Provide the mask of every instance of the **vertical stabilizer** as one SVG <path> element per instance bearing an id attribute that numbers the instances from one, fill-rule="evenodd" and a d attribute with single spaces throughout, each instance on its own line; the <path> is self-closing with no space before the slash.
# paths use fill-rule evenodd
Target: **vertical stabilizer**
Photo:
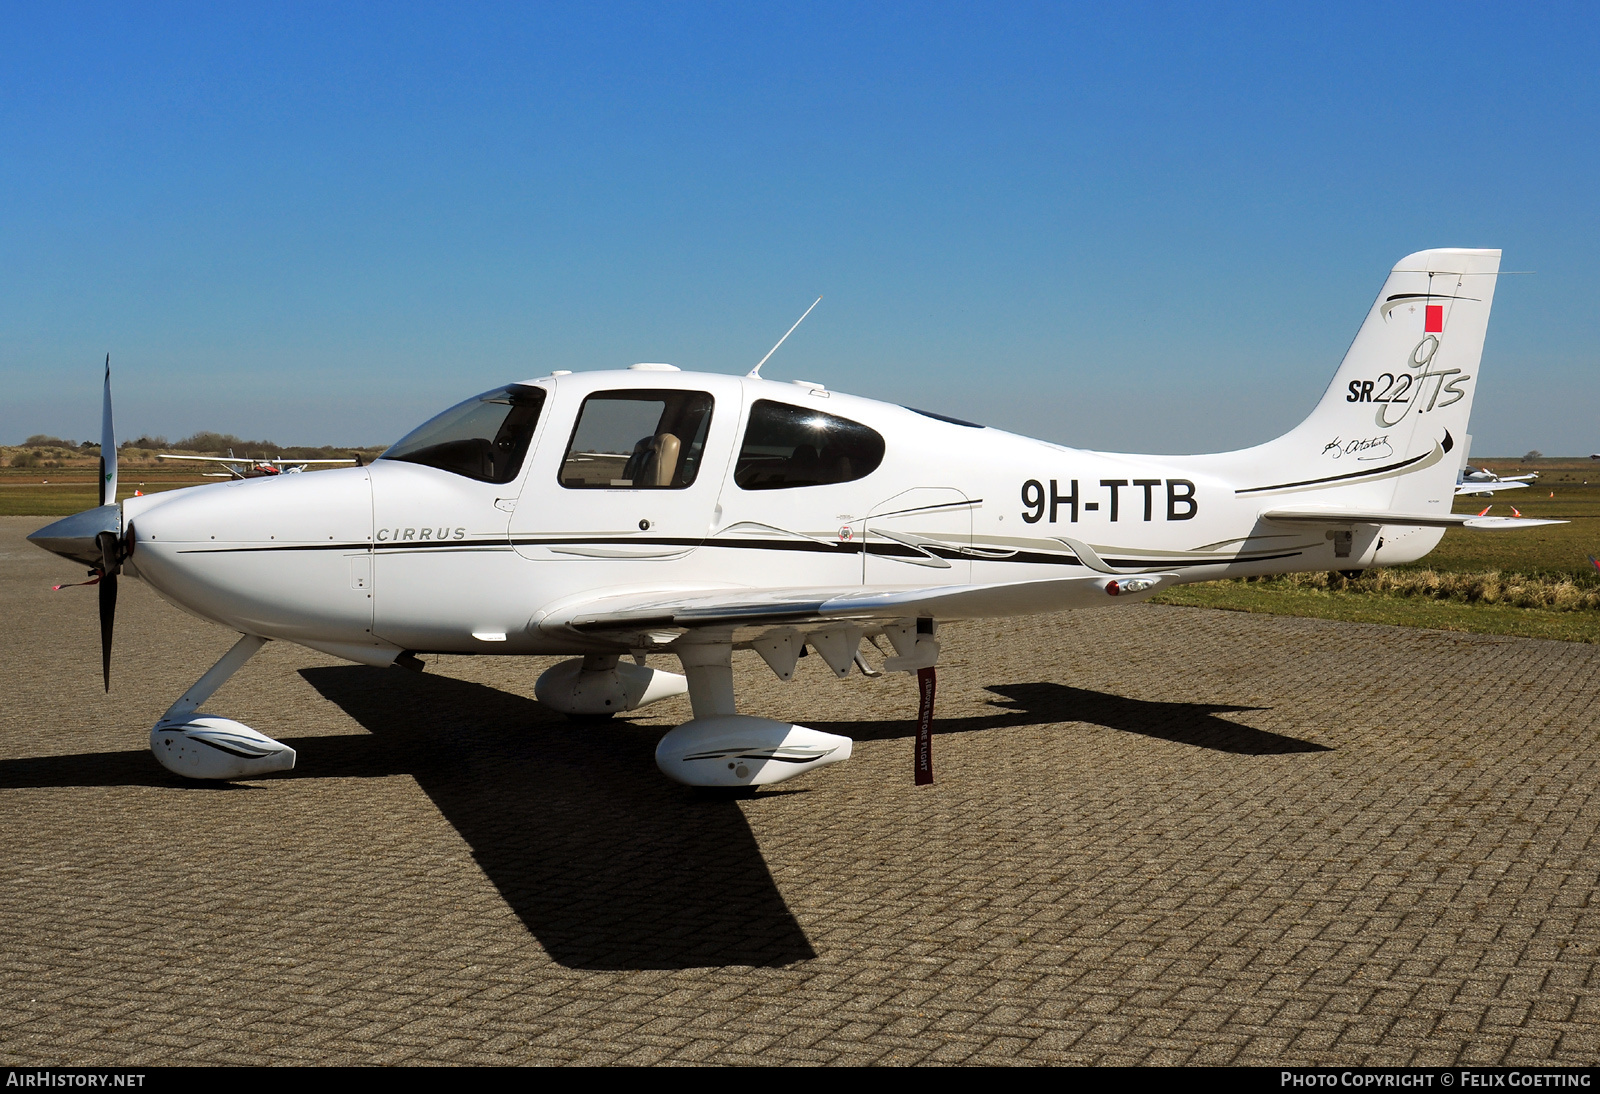
<path id="1" fill-rule="evenodd" d="M 1252 463 L 1274 466 L 1273 486 L 1239 492 L 1261 495 L 1264 501 L 1291 500 L 1395 509 L 1410 512 L 1449 511 L 1457 475 L 1466 453 L 1468 423 L 1500 261 L 1500 250 L 1434 249 L 1413 254 L 1396 263 L 1329 387 L 1311 415 L 1287 435 L 1247 452 Z"/>

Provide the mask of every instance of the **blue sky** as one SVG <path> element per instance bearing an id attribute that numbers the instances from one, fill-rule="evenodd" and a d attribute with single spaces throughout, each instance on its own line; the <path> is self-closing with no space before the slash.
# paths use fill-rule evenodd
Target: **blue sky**
<path id="1" fill-rule="evenodd" d="M 13 7 L 0 34 L 0 443 L 42 431 L 80 438 L 97 433 L 99 360 L 112 352 L 120 435 L 220 430 L 292 443 L 384 443 L 446 404 L 509 379 L 655 360 L 715 371 L 746 371 L 820 292 L 826 298 L 765 371 L 935 409 L 1082 447 L 1171 452 L 1231 448 L 1282 433 L 1311 408 L 1395 259 L 1427 246 L 1501 246 L 1506 268 L 1537 273 L 1501 279 L 1473 419 L 1476 455 L 1600 452 L 1600 222 L 1600 14 L 1588 6 L 803 5 L 229 5 Z"/>

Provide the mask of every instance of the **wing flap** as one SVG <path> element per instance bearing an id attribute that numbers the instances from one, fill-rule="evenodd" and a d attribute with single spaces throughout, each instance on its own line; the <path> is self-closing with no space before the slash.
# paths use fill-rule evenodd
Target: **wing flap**
<path id="1" fill-rule="evenodd" d="M 658 589 L 614 593 L 560 606 L 548 612 L 538 625 L 541 631 L 601 635 L 718 627 L 741 629 L 851 622 L 860 624 L 887 623 L 921 617 L 954 620 L 1040 613 L 1107 603 L 1108 577 L 1097 574 L 1069 578 L 1007 583 L 934 586 L 860 586 L 769 590 L 742 588 L 666 592 Z M 1177 578 L 1174 574 L 1139 575 L 1150 584 L 1137 592 L 1116 594 L 1141 599 Z"/>

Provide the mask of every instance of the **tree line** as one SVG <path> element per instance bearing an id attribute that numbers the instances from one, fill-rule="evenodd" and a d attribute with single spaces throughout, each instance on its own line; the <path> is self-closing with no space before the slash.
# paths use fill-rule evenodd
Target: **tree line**
<path id="1" fill-rule="evenodd" d="M 164 436 L 143 435 L 123 442 L 118 446 L 119 450 L 167 451 L 208 455 L 226 456 L 230 453 L 241 458 L 288 459 L 341 458 L 357 452 L 373 452 L 387 446 L 360 447 L 356 446 L 284 446 L 268 440 L 242 439 L 235 435 L 208 431 L 202 431 L 172 442 Z M 29 437 L 24 443 L 24 447 L 41 448 L 49 447 L 98 453 L 100 445 L 97 441 L 78 442 L 49 435 L 39 434 Z"/>

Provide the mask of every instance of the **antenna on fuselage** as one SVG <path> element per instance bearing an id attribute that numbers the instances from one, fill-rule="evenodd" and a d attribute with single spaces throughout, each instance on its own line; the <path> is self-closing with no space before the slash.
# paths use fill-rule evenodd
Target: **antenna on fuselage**
<path id="1" fill-rule="evenodd" d="M 759 374 L 762 367 L 808 315 L 822 299 L 821 294 L 785 334 L 750 372 L 746 374 L 747 378 L 760 378 Z"/>

